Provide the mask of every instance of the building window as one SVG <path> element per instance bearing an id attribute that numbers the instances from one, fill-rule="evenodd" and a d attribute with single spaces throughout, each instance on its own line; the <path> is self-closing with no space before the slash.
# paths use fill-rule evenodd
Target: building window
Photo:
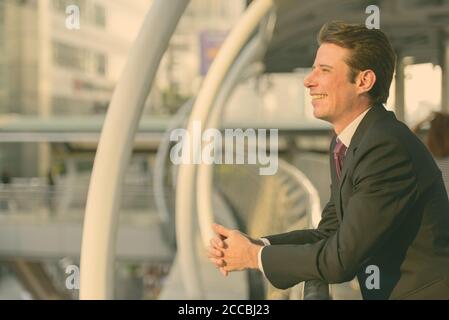
<path id="1" fill-rule="evenodd" d="M 53 59 L 56 64 L 60 66 L 96 75 L 105 76 L 107 71 L 107 58 L 105 54 L 84 48 L 68 45 L 54 40 L 53 45 Z"/>
<path id="2" fill-rule="evenodd" d="M 107 65 L 106 56 L 103 54 L 96 54 L 95 57 L 95 69 L 97 74 L 100 75 L 105 76 L 106 74 L 106 63 Z"/>
<path id="3" fill-rule="evenodd" d="M 0 93 L 1 95 L 6 88 L 6 84 L 5 79 L 6 78 L 5 69 L 6 69 L 4 64 L 0 63 Z"/>
<path id="4" fill-rule="evenodd" d="M 97 5 L 94 6 L 94 21 L 96 25 L 104 28 L 106 25 L 106 12 L 105 7 L 102 6 L 97 4 Z"/>
<path id="5" fill-rule="evenodd" d="M 85 58 L 84 53 L 82 49 L 70 46 L 59 42 L 55 42 L 53 46 L 53 57 L 55 62 L 62 67 L 66 67 L 82 71 L 86 71 L 85 68 Z"/>
<path id="6" fill-rule="evenodd" d="M 4 52 L 2 52 L 5 47 L 5 43 L 4 30 L 3 26 L 0 23 L 0 55 L 3 56 L 4 56 Z"/>
<path id="7" fill-rule="evenodd" d="M 5 17 L 4 1 L 2 0 L 0 0 L 0 28 L 2 28 L 4 24 L 5 19 L 4 15 Z"/>
<path id="8" fill-rule="evenodd" d="M 4 48 L 4 33 L 5 27 L 4 29 L 5 21 L 5 5 L 4 0 L 0 0 L 0 50 Z M 0 54 L 3 56 L 3 53 Z"/>

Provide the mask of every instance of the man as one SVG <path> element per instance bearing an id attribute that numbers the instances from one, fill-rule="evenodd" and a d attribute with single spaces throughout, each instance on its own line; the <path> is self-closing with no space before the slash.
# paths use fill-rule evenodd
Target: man
<path id="1" fill-rule="evenodd" d="M 449 204 L 441 174 L 426 148 L 405 125 L 397 120 L 392 112 L 386 111 L 383 105 L 387 100 L 395 64 L 395 54 L 384 33 L 375 29 L 369 30 L 363 25 L 351 25 L 340 22 L 333 22 L 323 26 L 318 37 L 319 47 L 311 72 L 304 81 L 312 98 L 314 117 L 331 122 L 337 135 L 330 145 L 331 197 L 322 214 L 322 220 L 316 230 L 301 230 L 270 236 L 258 240 L 252 239 L 236 230 L 231 230 L 219 225 L 212 226 L 218 235 L 212 239 L 208 253 L 209 259 L 224 273 L 251 268 L 259 268 L 275 287 L 285 289 L 303 281 L 316 279 L 331 283 L 347 282 L 357 276 L 364 299 L 411 299 L 434 298 L 449 299 Z M 366 287 L 367 270 L 379 270 L 379 286 Z"/>

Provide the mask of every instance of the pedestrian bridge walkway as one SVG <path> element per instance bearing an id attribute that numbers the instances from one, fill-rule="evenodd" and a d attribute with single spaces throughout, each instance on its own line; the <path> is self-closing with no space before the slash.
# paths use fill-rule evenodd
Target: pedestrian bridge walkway
<path id="1" fill-rule="evenodd" d="M 52 217 L 49 213 L 42 210 L 38 212 L 25 212 L 12 215 L 0 214 L 0 258 L 18 257 L 40 259 L 71 257 L 78 261 L 80 254 L 83 224 L 82 218 L 83 212 L 79 210 L 73 210 L 61 216 Z M 164 239 L 159 218 L 155 213 L 141 212 L 132 212 L 128 211 L 121 215 L 116 249 L 117 259 L 133 261 L 171 261 L 174 256 L 173 250 Z"/>

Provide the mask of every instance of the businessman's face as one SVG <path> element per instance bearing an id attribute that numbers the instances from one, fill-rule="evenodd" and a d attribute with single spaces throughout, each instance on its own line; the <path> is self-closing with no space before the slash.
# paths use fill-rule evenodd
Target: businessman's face
<path id="1" fill-rule="evenodd" d="M 349 54 L 349 50 L 330 43 L 323 43 L 318 49 L 311 73 L 304 79 L 304 85 L 309 89 L 312 100 L 314 117 L 328 121 L 334 124 L 343 118 L 350 112 L 353 107 L 357 97 L 356 90 L 356 85 L 349 80 L 350 69 L 345 61 Z"/>

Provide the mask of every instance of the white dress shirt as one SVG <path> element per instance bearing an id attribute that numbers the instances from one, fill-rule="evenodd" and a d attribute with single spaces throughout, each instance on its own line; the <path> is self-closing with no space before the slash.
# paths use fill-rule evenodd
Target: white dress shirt
<path id="1" fill-rule="evenodd" d="M 337 137 L 348 149 L 352 139 L 352 138 L 361 122 L 370 109 L 369 107 L 367 110 L 362 113 L 356 118 L 346 127 L 343 130 Z M 259 270 L 265 275 L 263 268 L 261 256 L 262 256 L 262 251 L 264 247 L 262 247 L 259 251 L 258 254 L 258 262 Z M 270 245 L 270 243 L 268 239 L 264 238 L 260 238 L 260 239 L 264 244 L 264 246 L 266 246 Z"/>
<path id="2" fill-rule="evenodd" d="M 363 119 L 367 113 L 370 109 L 371 108 L 369 108 L 352 121 L 349 125 L 342 130 L 342 132 L 336 137 L 347 147 L 345 148 L 349 148 L 350 143 L 354 134 L 355 134 L 356 130 Z"/>

